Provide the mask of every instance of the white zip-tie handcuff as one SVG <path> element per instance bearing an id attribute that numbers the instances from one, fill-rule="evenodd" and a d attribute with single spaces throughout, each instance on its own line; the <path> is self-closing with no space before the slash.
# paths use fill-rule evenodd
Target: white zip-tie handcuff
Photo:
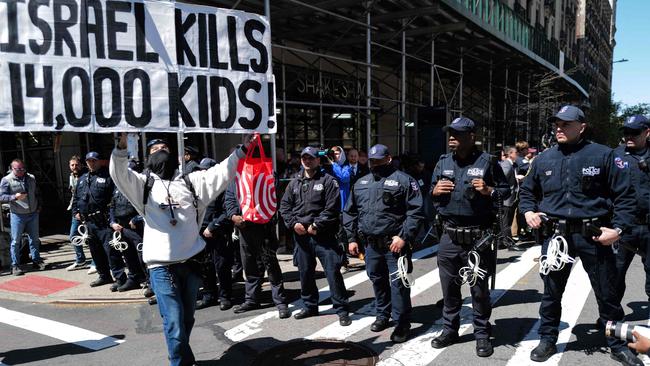
<path id="1" fill-rule="evenodd" d="M 568 255 L 568 244 L 565 238 L 560 235 L 554 234 L 548 243 L 547 252 L 545 255 L 540 256 L 539 263 L 540 264 L 539 273 L 547 275 L 552 271 L 559 271 L 564 268 L 565 264 L 574 263 L 576 260 Z"/>
<path id="2" fill-rule="evenodd" d="M 88 230 L 85 224 L 80 224 L 77 229 L 77 232 L 81 235 L 76 235 L 71 237 L 71 244 L 75 246 L 79 246 L 80 247 L 87 243 L 88 238 L 89 239 L 90 235 L 88 234 Z"/>
<path id="3" fill-rule="evenodd" d="M 121 241 L 121 235 L 120 231 L 114 231 L 113 234 L 113 238 L 110 242 L 109 240 L 109 245 L 113 247 L 116 250 L 121 252 L 125 251 L 128 247 L 127 243 L 123 241 Z"/>
<path id="4" fill-rule="evenodd" d="M 403 255 L 398 258 L 397 265 L 397 271 L 389 274 L 396 277 L 391 280 L 393 281 L 400 279 L 405 288 L 410 288 L 415 284 L 415 280 L 408 272 L 408 260 L 407 256 Z"/>
<path id="5" fill-rule="evenodd" d="M 138 252 L 142 252 L 143 248 L 143 243 L 139 243 L 136 245 L 136 249 Z"/>
<path id="6" fill-rule="evenodd" d="M 458 273 L 462 280 L 461 285 L 467 283 L 471 287 L 475 286 L 479 279 L 483 280 L 487 274 L 488 271 L 480 268 L 480 257 L 479 253 L 472 249 L 468 254 L 468 265 L 460 269 Z"/>

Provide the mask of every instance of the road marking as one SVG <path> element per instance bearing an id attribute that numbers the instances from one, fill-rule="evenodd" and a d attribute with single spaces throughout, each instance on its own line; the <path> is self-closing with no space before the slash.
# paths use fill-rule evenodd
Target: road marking
<path id="1" fill-rule="evenodd" d="M 0 307 L 0 323 L 4 323 L 16 327 L 44 335 L 96 351 L 106 348 L 115 346 L 126 341 L 67 324 L 14 311 Z"/>
<path id="2" fill-rule="evenodd" d="M 432 363 L 436 357 L 442 353 L 446 349 L 435 349 L 430 346 L 430 341 L 441 333 L 442 329 L 442 319 L 427 330 L 426 333 L 410 340 L 403 344 L 391 355 L 377 364 L 383 366 L 389 365 L 393 366 L 410 365 L 408 366 L 428 365 Z M 493 305 L 496 302 L 537 264 L 533 260 L 539 256 L 541 251 L 539 245 L 529 249 L 520 256 L 519 261 L 511 264 L 497 274 L 496 279 L 496 289 L 491 292 L 491 301 Z M 463 306 L 460 316 L 461 318 L 461 325 L 459 331 L 460 336 L 472 327 L 472 310 L 471 306 Z"/>
<path id="3" fill-rule="evenodd" d="M 326 339 L 343 340 L 371 325 L 376 318 L 374 310 L 374 300 L 362 307 L 355 313 L 350 315 L 352 322 L 349 326 L 341 327 L 338 321 L 331 324 L 313 334 L 306 337 L 308 339 Z M 414 298 L 435 285 L 440 282 L 439 269 L 436 269 L 421 276 L 416 279 L 415 284 L 411 289 L 411 293 L 410 297 Z"/>
<path id="4" fill-rule="evenodd" d="M 535 365 L 557 365 L 560 361 L 567 344 L 570 339 L 572 330 L 576 323 L 591 291 L 590 280 L 582 265 L 575 263 L 571 273 L 561 302 L 562 306 L 561 324 L 567 324 L 568 326 L 559 332 L 557 344 L 557 353 L 543 363 L 535 363 Z M 517 348 L 515 354 L 509 361 L 507 366 L 515 366 L 523 364 L 530 363 L 530 352 L 538 345 L 540 338 L 538 332 L 540 321 L 538 320 Z"/>
<path id="5" fill-rule="evenodd" d="M 224 333 L 226 337 L 235 342 L 243 340 L 252 335 L 262 331 L 262 325 L 265 321 L 278 317 L 278 312 L 274 310 L 256 316 L 228 330 Z M 368 280 L 367 273 L 364 271 L 344 279 L 346 289 L 349 289 Z M 420 259 L 428 256 L 437 253 L 438 249 L 438 245 L 434 245 L 413 253 L 412 258 L 414 262 Z M 319 303 L 330 297 L 329 285 L 319 290 Z M 291 311 L 299 309 L 302 303 L 301 298 L 288 305 Z M 318 307 L 321 312 L 331 309 L 333 305 L 323 305 Z"/>

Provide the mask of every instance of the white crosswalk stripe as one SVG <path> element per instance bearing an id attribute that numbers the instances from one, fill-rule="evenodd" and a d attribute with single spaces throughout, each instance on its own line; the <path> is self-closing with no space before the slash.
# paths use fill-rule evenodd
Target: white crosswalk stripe
<path id="1" fill-rule="evenodd" d="M 44 335 L 96 351 L 106 348 L 115 346 L 125 341 L 78 327 L 63 323 L 15 311 L 0 307 L 0 323 L 4 323 L 16 327 Z"/>

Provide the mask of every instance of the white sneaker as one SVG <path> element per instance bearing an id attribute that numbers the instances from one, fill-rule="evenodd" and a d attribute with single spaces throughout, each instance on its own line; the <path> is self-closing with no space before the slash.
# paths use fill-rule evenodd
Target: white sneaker
<path id="1" fill-rule="evenodd" d="M 83 268 L 85 266 L 85 262 L 80 263 L 76 262 L 73 262 L 72 264 L 67 267 L 66 268 L 67 271 L 71 271 Z"/>
<path id="2" fill-rule="evenodd" d="M 89 275 L 97 273 L 97 271 L 96 267 L 91 265 L 87 273 Z"/>

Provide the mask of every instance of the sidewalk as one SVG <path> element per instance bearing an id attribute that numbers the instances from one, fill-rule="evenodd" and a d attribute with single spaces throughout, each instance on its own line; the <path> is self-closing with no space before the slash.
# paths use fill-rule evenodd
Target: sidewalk
<path id="1" fill-rule="evenodd" d="M 0 299 L 5 299 L 29 302 L 71 304 L 133 303 L 146 302 L 141 290 L 135 290 L 124 292 L 110 292 L 110 285 L 95 287 L 90 287 L 89 283 L 97 278 L 97 274 L 87 275 L 88 267 L 68 272 L 65 268 L 75 261 L 74 250 L 66 235 L 54 235 L 41 238 L 41 255 L 44 259 L 47 266 L 45 270 L 41 271 L 32 268 L 31 262 L 20 266 L 26 274 L 22 276 L 15 276 L 11 275 L 8 264 L 4 263 L 3 269 L 0 273 Z M 277 254 L 281 269 L 283 273 L 295 272 L 296 268 L 292 265 L 292 254 Z M 363 263 L 354 257 L 351 261 L 351 265 L 356 266 Z M 87 246 L 85 252 L 89 263 L 91 258 Z M 269 286 L 268 281 L 265 281 L 264 286 Z M 316 270 L 322 270 L 319 265 Z"/>

